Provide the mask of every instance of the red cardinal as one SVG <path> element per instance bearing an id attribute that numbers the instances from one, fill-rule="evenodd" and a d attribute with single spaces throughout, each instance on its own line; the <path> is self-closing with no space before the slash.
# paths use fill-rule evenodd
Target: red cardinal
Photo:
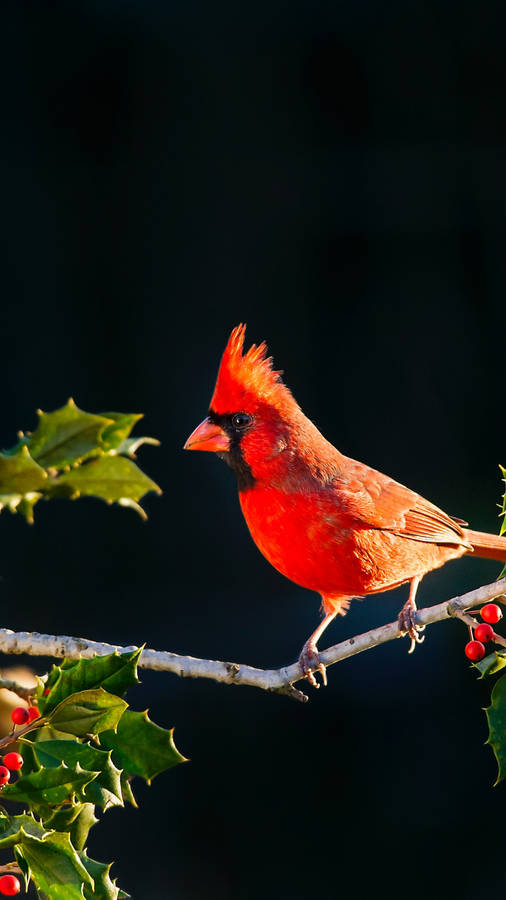
<path id="1" fill-rule="evenodd" d="M 423 639 L 414 619 L 416 590 L 423 575 L 466 553 L 506 562 L 506 538 L 468 530 L 464 521 L 452 517 L 413 491 L 364 464 L 347 457 L 330 444 L 305 415 L 273 366 L 264 343 L 243 352 L 245 325 L 233 329 L 223 355 L 208 416 L 188 438 L 184 449 L 215 451 L 236 473 L 241 507 L 254 542 L 270 563 L 292 581 L 321 595 L 324 618 L 301 650 L 300 661 L 302 670 L 314 686 L 318 686 L 312 671 L 319 670 L 326 684 L 325 668 L 318 658 L 317 641 L 336 614 L 345 615 L 352 598 L 382 592 L 410 582 L 409 598 L 399 616 L 399 629 L 411 637 L 411 649 Z"/>

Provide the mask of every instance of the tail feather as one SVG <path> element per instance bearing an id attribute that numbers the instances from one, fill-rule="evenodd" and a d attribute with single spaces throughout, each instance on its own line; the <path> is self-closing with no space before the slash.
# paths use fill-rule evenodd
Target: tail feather
<path id="1" fill-rule="evenodd" d="M 492 559 L 501 562 L 506 563 L 506 537 L 464 529 L 465 539 L 472 545 L 475 555 L 479 557 Z"/>

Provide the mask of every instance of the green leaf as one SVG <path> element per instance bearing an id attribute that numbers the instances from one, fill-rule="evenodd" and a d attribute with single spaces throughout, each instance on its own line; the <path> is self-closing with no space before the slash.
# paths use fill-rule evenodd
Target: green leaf
<path id="1" fill-rule="evenodd" d="M 63 763 L 71 769 L 78 765 L 84 770 L 91 772 L 98 772 L 97 777 L 86 786 L 83 792 L 83 796 L 88 802 L 98 805 L 104 810 L 112 806 L 123 805 L 122 791 L 120 777 L 120 770 L 116 768 L 111 759 L 111 751 L 98 750 L 89 743 L 82 743 L 76 740 L 51 740 L 37 742 L 32 745 L 33 751 L 40 765 L 45 768 L 54 768 L 59 766 Z"/>
<path id="2" fill-rule="evenodd" d="M 143 445 L 160 446 L 160 441 L 154 438 L 143 436 L 142 437 L 128 438 L 121 442 L 116 449 L 109 452 L 119 455 L 129 456 L 130 458 L 135 459 L 137 450 Z"/>
<path id="3" fill-rule="evenodd" d="M 99 415 L 90 414 L 80 410 L 71 397 L 66 405 L 50 413 L 38 411 L 39 423 L 37 428 L 30 438 L 29 447 L 32 457 L 45 468 L 60 468 L 80 462 L 99 447 L 101 434 L 110 423 L 109 419 Z"/>
<path id="4" fill-rule="evenodd" d="M 104 730 L 115 729 L 128 705 L 124 700 L 100 688 L 74 693 L 65 699 L 47 716 L 49 725 L 58 731 L 79 736 L 90 734 L 97 734 Z"/>
<path id="5" fill-rule="evenodd" d="M 506 651 L 494 651 L 475 664 L 474 662 L 474 666 L 480 673 L 480 678 L 497 673 L 499 671 L 506 666 Z"/>
<path id="6" fill-rule="evenodd" d="M 44 893 L 52 900 L 83 900 L 83 885 L 93 891 L 94 885 L 93 878 L 81 861 L 79 855 L 70 842 L 69 835 L 59 832 L 50 832 L 40 839 L 23 833 L 21 843 L 21 850 L 26 861 L 30 867 L 33 880 L 38 890 Z M 92 893 L 87 896 L 93 897 Z"/>
<path id="7" fill-rule="evenodd" d="M 12 816 L 0 816 L 0 849 L 4 849 L 15 845 L 20 842 L 22 835 L 22 831 L 37 837 L 42 837 L 49 831 L 30 814 L 23 813 L 23 814 Z"/>
<path id="8" fill-rule="evenodd" d="M 43 487 L 48 475 L 44 470 L 31 456 L 26 445 L 21 445 L 15 455 L 0 453 L 0 495 L 21 495 L 38 490 Z"/>
<path id="9" fill-rule="evenodd" d="M 127 710 L 121 718 L 116 732 L 108 731 L 100 735 L 100 745 L 113 750 L 113 758 L 119 767 L 124 769 L 129 775 L 139 775 L 149 783 L 158 774 L 186 760 L 176 748 L 173 739 L 173 729 L 169 730 L 162 728 L 151 721 L 147 712 L 134 712 Z"/>
<path id="10" fill-rule="evenodd" d="M 112 422 L 105 428 L 101 438 L 102 449 L 106 452 L 113 450 L 117 450 L 123 441 L 129 437 L 130 433 L 135 425 L 144 416 L 141 414 L 128 414 L 112 412 L 100 414 Z"/>
<path id="11" fill-rule="evenodd" d="M 124 770 L 121 770 L 121 783 L 124 803 L 128 803 L 134 807 L 134 808 L 138 808 L 138 805 L 135 799 L 131 785 L 131 781 L 132 777 L 127 774 Z"/>
<path id="12" fill-rule="evenodd" d="M 83 770 L 78 763 L 74 768 L 63 765 L 54 768 L 44 768 L 26 775 L 21 776 L 16 782 L 6 785 L 3 791 L 4 798 L 17 802 L 24 802 L 29 804 L 33 809 L 45 811 L 50 806 L 73 801 L 76 796 L 80 800 L 84 800 L 84 788 L 98 776 L 98 772 Z"/>
<path id="13" fill-rule="evenodd" d="M 25 893 L 28 889 L 31 877 L 31 872 L 30 867 L 24 857 L 20 845 L 15 845 L 13 849 L 15 860 L 21 870 L 21 874 L 24 882 Z"/>
<path id="14" fill-rule="evenodd" d="M 485 710 L 487 717 L 489 728 L 489 735 L 487 743 L 491 745 L 497 761 L 498 767 L 498 775 L 495 784 L 497 784 L 506 776 L 506 675 L 503 675 L 494 686 L 491 697 L 491 705 Z"/>
<path id="15" fill-rule="evenodd" d="M 57 672 L 57 678 L 51 677 L 52 688 L 43 707 L 45 715 L 67 697 L 76 692 L 89 689 L 102 687 L 110 693 L 117 695 L 123 695 L 128 688 L 139 682 L 137 674 L 137 665 L 142 652 L 141 648 L 121 654 L 117 652 L 103 656 L 95 656 L 89 659 L 69 660 L 64 660 L 62 666 L 54 666 L 51 675 Z"/>
<path id="16" fill-rule="evenodd" d="M 66 496 L 74 499 L 81 496 L 94 496 L 111 503 L 116 502 L 124 506 L 129 506 L 135 509 L 145 518 L 145 514 L 138 503 L 149 491 L 161 492 L 159 486 L 142 472 L 133 461 L 122 456 L 112 456 L 108 455 L 90 461 L 78 468 L 65 473 L 50 481 L 45 492 L 47 496 Z"/>
<path id="17" fill-rule="evenodd" d="M 87 900 L 117 900 L 120 891 L 110 878 L 110 874 L 111 864 L 104 864 L 90 858 L 85 851 L 79 853 L 80 860 L 93 880 L 95 889 L 91 890 L 88 886 L 84 886 L 84 895 Z"/>
<path id="18" fill-rule="evenodd" d="M 95 808 L 92 803 L 76 803 L 73 805 L 57 809 L 51 816 L 45 819 L 45 824 L 52 830 L 69 832 L 71 843 L 78 851 L 82 850 L 86 845 L 90 828 L 98 822 L 94 812 Z"/>

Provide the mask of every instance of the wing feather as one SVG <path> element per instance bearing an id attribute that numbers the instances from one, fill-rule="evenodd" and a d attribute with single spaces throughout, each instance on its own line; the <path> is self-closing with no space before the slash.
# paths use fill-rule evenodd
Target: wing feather
<path id="1" fill-rule="evenodd" d="M 359 523 L 364 527 L 388 531 L 399 536 L 423 542 L 469 546 L 459 520 L 453 518 L 415 492 L 381 473 L 350 459 L 345 471 L 337 476 L 333 485 L 341 510 L 352 522 Z"/>

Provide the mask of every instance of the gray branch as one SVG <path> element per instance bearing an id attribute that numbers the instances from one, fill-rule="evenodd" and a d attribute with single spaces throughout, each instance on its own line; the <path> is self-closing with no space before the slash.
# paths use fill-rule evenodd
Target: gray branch
<path id="1" fill-rule="evenodd" d="M 145 649 L 141 655 L 140 667 L 161 671 L 168 671 L 181 677 L 206 678 L 229 684 L 254 686 L 268 691 L 285 694 L 300 700 L 307 700 L 306 696 L 292 685 L 304 677 L 298 662 L 279 669 L 264 670 L 237 663 L 202 659 L 168 652 Z M 109 654 L 115 651 L 122 653 L 136 649 L 132 646 L 124 647 L 74 637 L 22 632 L 15 633 L 8 629 L 0 629 L 0 651 L 9 654 L 25 654 L 35 656 L 78 658 Z M 417 625 L 424 626 L 456 616 L 462 612 L 495 599 L 499 601 L 506 590 L 506 577 L 500 580 L 434 606 L 419 610 L 416 615 Z M 329 666 L 369 649 L 400 637 L 399 627 L 396 621 L 356 636 L 330 647 L 319 654 L 324 665 Z"/>

